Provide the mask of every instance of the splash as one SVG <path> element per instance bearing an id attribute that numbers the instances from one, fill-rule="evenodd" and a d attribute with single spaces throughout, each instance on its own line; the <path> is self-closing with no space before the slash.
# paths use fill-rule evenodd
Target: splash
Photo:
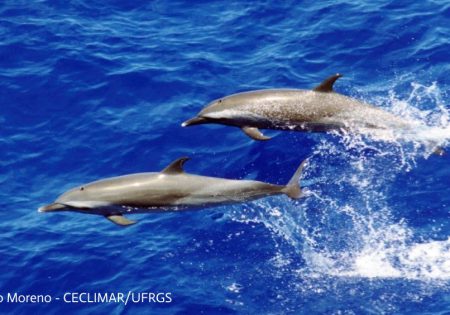
<path id="1" fill-rule="evenodd" d="M 417 83 L 411 83 L 412 90 L 406 100 L 402 100 L 393 90 L 390 91 L 387 99 L 378 99 L 377 103 L 385 103 L 390 104 L 390 111 L 399 116 L 416 123 L 417 127 L 410 131 L 406 132 L 396 132 L 392 140 L 414 144 L 416 148 L 424 147 L 428 153 L 432 153 L 436 146 L 444 147 L 448 145 L 450 138 L 450 128 L 449 111 L 444 104 L 443 99 L 443 93 L 439 88 L 436 82 L 428 86 Z M 417 154 L 417 151 L 413 153 Z"/>
<path id="2" fill-rule="evenodd" d="M 409 279 L 422 280 L 450 280 L 450 239 L 436 241 L 430 236 L 421 239 L 417 237 L 415 229 L 409 226 L 406 220 L 399 218 L 394 205 L 390 204 L 390 195 L 396 177 L 417 167 L 418 161 L 428 158 L 436 146 L 447 146 L 450 138 L 449 113 L 442 101 L 442 94 L 435 82 L 429 86 L 413 83 L 412 90 L 406 100 L 402 100 L 393 92 L 376 102 L 388 105 L 390 111 L 399 116 L 415 121 L 420 127 L 408 133 L 389 132 L 368 135 L 342 134 L 337 137 L 325 137 L 315 146 L 310 163 L 304 175 L 308 189 L 306 198 L 296 203 L 273 200 L 263 200 L 254 203 L 263 211 L 248 210 L 235 219 L 242 222 L 260 222 L 273 232 L 275 241 L 279 238 L 290 243 L 305 260 L 305 266 L 298 271 L 303 278 L 330 276 L 336 277 Z M 276 268 L 288 268 L 289 256 L 280 249 L 274 256 L 273 263 Z"/>

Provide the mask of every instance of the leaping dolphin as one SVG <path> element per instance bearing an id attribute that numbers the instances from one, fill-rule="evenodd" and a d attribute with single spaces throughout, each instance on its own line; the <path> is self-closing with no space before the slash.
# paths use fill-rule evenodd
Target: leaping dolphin
<path id="1" fill-rule="evenodd" d="M 340 78 L 342 74 L 336 74 L 329 77 L 312 90 L 288 89 L 272 89 L 251 91 L 231 95 L 212 101 L 195 117 L 184 122 L 182 127 L 203 124 L 215 123 L 239 127 L 247 135 L 255 140 L 267 140 L 271 138 L 265 135 L 258 129 L 292 130 L 314 132 L 339 131 L 345 130 L 361 132 L 365 130 L 382 129 L 400 129 L 409 128 L 415 124 L 383 110 L 344 95 L 334 92 L 333 87 L 336 80 Z"/>
<path id="2" fill-rule="evenodd" d="M 307 160 L 303 161 L 286 186 L 250 180 L 235 180 L 202 176 L 185 173 L 182 166 L 189 158 L 183 157 L 176 160 L 160 172 L 138 173 L 104 179 L 83 185 L 72 189 L 59 196 L 54 203 L 39 208 L 39 212 L 72 211 L 93 214 L 102 215 L 111 221 L 123 227 L 137 222 L 125 218 L 122 214 L 133 213 L 175 211 L 196 208 L 203 208 L 222 204 L 237 203 L 260 198 L 271 195 L 284 194 L 294 199 L 300 198 L 302 194 L 299 182 L 300 176 Z"/>

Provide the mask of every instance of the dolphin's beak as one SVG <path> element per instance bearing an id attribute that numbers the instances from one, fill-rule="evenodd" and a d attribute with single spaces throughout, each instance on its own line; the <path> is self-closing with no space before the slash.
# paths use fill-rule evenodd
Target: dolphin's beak
<path id="1" fill-rule="evenodd" d="M 195 125 L 208 123 L 207 122 L 209 121 L 205 118 L 201 117 L 195 117 L 193 118 L 188 120 L 184 122 L 183 122 L 181 126 L 184 127 Z"/>
<path id="2" fill-rule="evenodd" d="M 51 204 L 38 208 L 38 212 L 46 212 L 57 211 L 62 209 L 66 207 L 65 205 L 57 203 L 51 203 Z"/>

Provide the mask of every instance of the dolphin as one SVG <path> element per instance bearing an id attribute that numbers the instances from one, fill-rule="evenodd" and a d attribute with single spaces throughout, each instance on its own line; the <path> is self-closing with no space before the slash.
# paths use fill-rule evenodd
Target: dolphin
<path id="1" fill-rule="evenodd" d="M 413 122 L 403 119 L 383 110 L 344 95 L 334 92 L 333 85 L 342 75 L 338 73 L 329 77 L 312 90 L 290 89 L 269 89 L 243 92 L 227 96 L 214 100 L 199 112 L 197 116 L 182 123 L 183 127 L 201 124 L 207 124 L 214 123 L 239 127 L 246 135 L 255 140 L 269 140 L 270 138 L 262 133 L 259 129 L 291 130 L 311 132 L 344 131 L 361 132 L 377 129 L 385 130 L 400 129 L 408 129 L 414 126 Z"/>
<path id="2" fill-rule="evenodd" d="M 118 225 L 125 226 L 131 225 L 137 222 L 128 219 L 122 215 L 133 213 L 147 213 L 184 210 L 214 206 L 224 204 L 238 203 L 277 194 L 284 194 L 295 200 L 302 196 L 299 180 L 306 161 L 303 161 L 287 185 L 278 185 L 252 180 L 236 180 L 195 175 L 184 172 L 183 165 L 189 158 L 181 157 L 159 172 L 152 172 L 132 174 L 99 180 L 71 189 L 61 195 L 53 203 L 39 208 L 38 212 L 72 211 L 84 213 L 101 215 Z"/>

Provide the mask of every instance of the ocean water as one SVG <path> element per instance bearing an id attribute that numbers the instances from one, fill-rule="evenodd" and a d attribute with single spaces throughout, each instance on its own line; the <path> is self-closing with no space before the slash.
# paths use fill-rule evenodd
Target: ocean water
<path id="1" fill-rule="evenodd" d="M 0 236 L 0 313 L 11 314 L 59 314 L 63 312 L 125 314 L 445 314 L 450 312 L 450 155 L 433 156 L 430 142 L 450 150 L 449 96 L 450 82 L 450 3 L 446 1 L 261 1 L 257 3 L 226 1 L 40 1 L 4 0 L 0 5 Z M 189 212 L 131 215 L 140 223 L 124 229 L 100 217 L 71 213 L 45 214 L 36 212 L 38 207 L 53 201 L 58 195 L 71 187 L 101 178 L 144 171 L 158 171 L 180 156 L 191 156 L 185 168 L 191 173 L 230 178 L 246 178 L 281 184 L 286 183 L 302 159 L 311 159 L 301 181 L 307 196 L 295 202 L 282 195 L 241 204 Z M 272 141 L 254 142 L 236 128 L 217 126 L 180 127 L 181 122 L 195 115 L 209 101 L 228 94 L 260 88 L 311 88 L 336 71 L 345 75 L 335 85 L 336 90 L 427 126 L 413 134 L 365 136 L 266 131 Z M 65 293 L 171 293 L 171 303 L 65 303 Z M 51 303 L 8 303 L 7 293 L 51 295 Z"/>

